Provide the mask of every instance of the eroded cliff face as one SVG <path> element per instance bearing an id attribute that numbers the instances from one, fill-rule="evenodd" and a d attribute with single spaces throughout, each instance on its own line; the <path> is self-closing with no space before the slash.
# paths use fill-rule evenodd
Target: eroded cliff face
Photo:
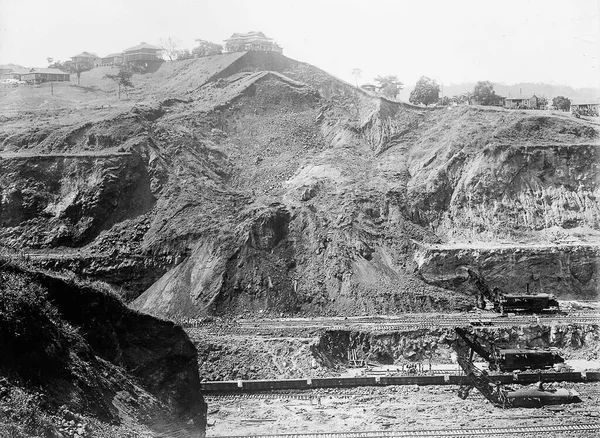
<path id="1" fill-rule="evenodd" d="M 463 239 L 484 234 L 494 239 L 524 236 L 531 232 L 557 227 L 568 230 L 578 227 L 586 227 L 597 231 L 600 217 L 598 206 L 598 144 L 575 143 L 559 144 L 523 145 L 516 142 L 512 144 L 489 144 L 470 155 L 461 150 L 440 167 L 429 172 L 420 169 L 410 190 L 415 203 L 411 213 L 421 221 L 432 225 L 439 234 L 452 240 Z M 434 181 L 428 190 L 421 191 L 416 184 L 425 177 Z M 592 130 L 584 140 L 593 140 L 598 136 Z"/>
<path id="2" fill-rule="evenodd" d="M 427 226 L 443 240 L 442 244 L 422 243 L 414 257 L 424 281 L 454 290 L 476 293 L 475 285 L 468 281 L 467 268 L 477 271 L 491 287 L 498 287 L 505 292 L 525 293 L 528 284 L 532 293 L 552 293 L 563 299 L 598 299 L 597 273 L 600 260 L 598 256 L 598 129 L 573 119 L 543 116 L 529 116 L 520 112 L 503 114 L 488 110 L 463 111 L 456 122 L 463 123 L 460 143 L 452 136 L 445 136 L 440 143 L 449 142 L 434 155 L 428 152 L 421 154 L 411 164 L 412 177 L 408 190 L 412 202 L 410 214 L 417 222 Z"/>
<path id="3" fill-rule="evenodd" d="M 0 240 L 7 253 L 17 249 L 34 263 L 50 269 L 69 269 L 86 276 L 110 281 L 139 310 L 169 317 L 249 313 L 366 314 L 435 309 L 462 309 L 474 305 L 472 289 L 464 283 L 461 266 L 467 263 L 499 283 L 499 272 L 506 272 L 505 289 L 520 289 L 526 277 L 546 274 L 514 261 L 515 243 L 550 243 L 571 238 L 595 246 L 599 241 L 596 194 L 598 129 L 593 124 L 559 115 L 466 106 L 430 109 L 389 101 L 354 88 L 316 68 L 275 54 L 254 53 L 218 56 L 167 64 L 155 73 L 141 78 L 138 99 L 115 110 L 106 109 L 80 115 L 82 119 L 62 127 L 47 119 L 31 126 L 9 117 L 0 139 L 3 171 Z M 573 295 L 592 296 L 596 276 L 591 253 L 586 253 L 582 269 L 571 255 L 549 259 L 562 266 L 560 273 L 543 280 L 544 288 L 554 291 L 581 282 Z M 421 252 L 424 246 L 439 244 L 471 246 L 474 253 L 452 263 L 453 252 L 444 257 Z M 507 250 L 485 260 L 475 254 L 478 246 L 470 243 L 506 242 Z M 538 267 L 548 256 L 542 251 L 527 264 Z"/>
<path id="4" fill-rule="evenodd" d="M 0 186 L 2 190 L 2 201 L 0 205 L 0 220 L 2 224 L 0 238 L 13 244 L 33 248 L 46 248 L 59 246 L 80 247 L 92 241 L 103 230 L 108 229 L 119 222 L 142 215 L 151 209 L 155 201 L 151 188 L 147 165 L 139 154 L 117 152 L 105 154 L 100 153 L 81 156 L 65 154 L 38 155 L 6 154 L 0 162 Z"/>
<path id="5" fill-rule="evenodd" d="M 474 296 L 479 292 L 469 279 L 467 268 L 471 269 L 476 268 L 491 288 L 498 288 L 506 293 L 550 293 L 563 300 L 598 300 L 600 288 L 599 270 L 600 262 L 600 251 L 597 245 L 574 244 L 552 245 L 515 245 L 494 246 L 487 245 L 471 246 L 450 246 L 438 245 L 422 246 L 415 256 L 418 263 L 420 273 L 427 282 L 454 290 L 470 291 Z"/>

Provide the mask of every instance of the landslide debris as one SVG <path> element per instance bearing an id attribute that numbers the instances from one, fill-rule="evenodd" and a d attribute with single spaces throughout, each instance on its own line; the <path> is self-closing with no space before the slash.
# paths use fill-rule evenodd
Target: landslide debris
<path id="1" fill-rule="evenodd" d="M 248 52 L 166 63 L 156 72 L 136 77 L 137 90 L 132 101 L 67 114 L 61 123 L 43 111 L 27 124 L 9 113 L 0 136 L 1 175 L 0 242 L 9 256 L 17 254 L 46 269 L 69 269 L 88 277 L 111 282 L 136 309 L 172 318 L 218 314 L 286 313 L 290 314 L 351 315 L 468 308 L 475 303 L 471 289 L 457 286 L 454 293 L 423 280 L 416 256 L 422 244 L 544 238 L 544 231 L 556 226 L 574 235 L 574 230 L 585 226 L 598 234 L 595 166 L 598 129 L 587 122 L 554 115 L 464 106 L 439 109 L 416 107 L 372 96 L 311 66 L 274 53 Z"/>
<path id="2" fill-rule="evenodd" d="M 206 422 L 206 406 L 200 393 L 196 350 L 181 328 L 171 323 L 130 310 L 112 293 L 98 286 L 5 264 L 0 272 L 0 365 L 0 430 L 9 431 L 15 436 L 118 436 L 180 429 L 183 434 L 203 435 Z"/>

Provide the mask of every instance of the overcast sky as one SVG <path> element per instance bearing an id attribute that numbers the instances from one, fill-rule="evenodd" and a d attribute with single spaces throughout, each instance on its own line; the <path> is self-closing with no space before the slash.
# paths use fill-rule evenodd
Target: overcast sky
<path id="1" fill-rule="evenodd" d="M 375 76 L 393 74 L 409 86 L 423 74 L 446 84 L 486 80 L 508 84 L 520 82 L 544 82 L 581 87 L 600 87 L 599 56 L 600 0 L 410 0 L 166 0 L 0 0 L 0 64 L 13 63 L 29 66 L 46 66 L 46 57 L 64 60 L 84 50 L 104 55 L 135 45 L 142 41 L 159 45 L 161 38 L 173 37 L 180 39 L 184 48 L 192 48 L 197 38 L 220 42 L 235 32 L 260 30 L 283 46 L 286 56 L 315 65 L 352 83 L 351 69 L 359 67 L 363 72 L 362 82 L 370 81 Z"/>

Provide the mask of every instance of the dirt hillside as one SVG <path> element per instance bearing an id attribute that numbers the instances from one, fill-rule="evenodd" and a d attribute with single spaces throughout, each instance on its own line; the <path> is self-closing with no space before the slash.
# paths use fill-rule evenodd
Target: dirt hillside
<path id="1" fill-rule="evenodd" d="M 200 392 L 196 350 L 180 326 L 128 309 L 106 286 L 84 283 L 71 278 L 30 271 L 14 265 L 3 264 L 0 274 L 0 343 L 3 353 L 0 359 L 0 436 L 65 436 L 74 437 L 109 436 L 126 436 L 180 430 L 183 436 L 201 436 L 206 428 L 206 406 Z"/>
<path id="2" fill-rule="evenodd" d="M 10 109 L 0 113 L 4 125 L 0 134 L 0 186 L 2 190 L 0 241 L 7 254 L 14 252 L 48 269 L 67 269 L 117 285 L 135 308 L 158 315 L 177 317 L 215 314 L 367 314 L 471 307 L 475 293 L 464 277 L 464 265 L 474 264 L 493 284 L 509 273 L 503 288 L 521 288 L 523 265 L 534 278 L 549 278 L 544 261 L 522 265 L 514 258 L 519 242 L 549 244 L 563 238 L 598 245 L 597 169 L 598 126 L 558 114 L 463 106 L 433 109 L 408 105 L 372 96 L 314 67 L 274 53 L 238 53 L 164 64 L 156 73 L 136 76 L 130 100 L 120 101 L 102 91 L 88 91 L 96 105 L 73 114 L 65 97 L 57 110 L 47 111 L 24 92 L 20 99 L 13 90 Z M 597 257 L 594 251 L 580 255 L 590 271 L 583 275 L 573 272 L 571 259 L 564 257 L 559 289 L 575 284 L 585 297 L 597 296 Z M 507 251 L 483 263 L 473 255 L 490 242 L 506 245 Z M 462 244 L 468 257 L 458 259 L 449 251 Z M 436 263 L 431 247 L 443 255 L 444 263 Z M 546 280 L 548 289 L 559 280 Z"/>

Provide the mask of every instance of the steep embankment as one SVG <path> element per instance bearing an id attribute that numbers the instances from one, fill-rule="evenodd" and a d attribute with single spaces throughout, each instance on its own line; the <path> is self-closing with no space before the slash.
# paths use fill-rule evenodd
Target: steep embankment
<path id="1" fill-rule="evenodd" d="M 563 300 L 597 300 L 600 287 L 598 264 L 600 260 L 600 247 L 598 243 L 528 244 L 505 244 L 496 245 L 484 244 L 422 245 L 416 255 L 420 274 L 427 282 L 451 289 L 471 290 L 474 295 L 479 292 L 474 284 L 469 283 L 466 268 L 475 268 L 485 276 L 486 281 L 492 288 L 497 287 L 508 293 L 523 293 L 528 290 L 532 293 L 551 293 Z"/>
<path id="2" fill-rule="evenodd" d="M 381 313 L 471 306 L 475 300 L 458 267 L 446 260 L 442 277 L 454 277 L 453 281 L 436 281 L 436 268 L 422 252 L 423 244 L 479 241 L 548 240 L 548 231 L 566 230 L 570 237 L 595 241 L 598 228 L 595 195 L 597 129 L 589 123 L 560 116 L 462 106 L 446 109 L 420 108 L 371 96 L 309 65 L 272 53 L 239 53 L 164 64 L 157 72 L 135 79 L 140 86 L 126 111 L 107 108 L 82 114 L 80 121 L 61 125 L 41 115 L 39 122 L 27 127 L 10 115 L 0 136 L 4 157 L 0 163 L 10 177 L 0 182 L 3 194 L 0 211 L 12 220 L 2 224 L 1 239 L 3 246 L 17 248 L 36 263 L 54 269 L 68 269 L 124 287 L 122 293 L 140 310 L 171 317 L 256 312 L 342 314 Z M 514 279 L 523 268 L 500 257 L 494 265 L 497 272 L 512 269 Z M 51 169 L 35 172 L 37 159 Z M 50 156 L 57 153 L 79 154 L 80 158 Z M 452 294 L 438 286 L 455 288 Z"/>
<path id="3" fill-rule="evenodd" d="M 412 178 L 408 188 L 410 200 L 410 214 L 414 221 L 430 228 L 445 242 L 439 245 L 421 244 L 415 258 L 421 275 L 429 283 L 460 290 L 475 290 L 468 280 L 465 267 L 479 271 L 491 287 L 498 287 L 506 292 L 525 292 L 527 283 L 532 292 L 553 293 L 563 299 L 598 299 L 598 280 L 600 211 L 598 207 L 598 129 L 588 123 L 562 117 L 484 109 L 455 109 L 440 117 L 438 125 L 429 132 L 439 135 L 435 144 L 425 135 L 420 138 L 411 165 Z M 451 123 L 456 126 L 443 133 L 439 129 Z M 436 144 L 432 151 L 426 147 Z"/>
<path id="4" fill-rule="evenodd" d="M 25 433 L 50 435 L 65 427 L 64 422 L 77 419 L 85 433 L 78 431 L 80 436 L 93 436 L 103 425 L 92 418 L 121 427 L 120 433 L 139 432 L 140 428 L 158 431 L 179 429 L 194 434 L 203 434 L 206 421 L 206 406 L 200 393 L 196 350 L 181 328 L 170 323 L 128 309 L 113 295 L 96 287 L 40 273 L 34 273 L 5 265 L 0 273 L 0 347 L 3 352 L 0 361 L 0 373 L 3 378 L 3 408 L 0 414 L 0 429 L 8 425 L 20 425 Z M 31 399 L 29 408 L 19 405 L 18 397 Z M 32 418 L 20 418 L 27 409 L 32 409 Z"/>

